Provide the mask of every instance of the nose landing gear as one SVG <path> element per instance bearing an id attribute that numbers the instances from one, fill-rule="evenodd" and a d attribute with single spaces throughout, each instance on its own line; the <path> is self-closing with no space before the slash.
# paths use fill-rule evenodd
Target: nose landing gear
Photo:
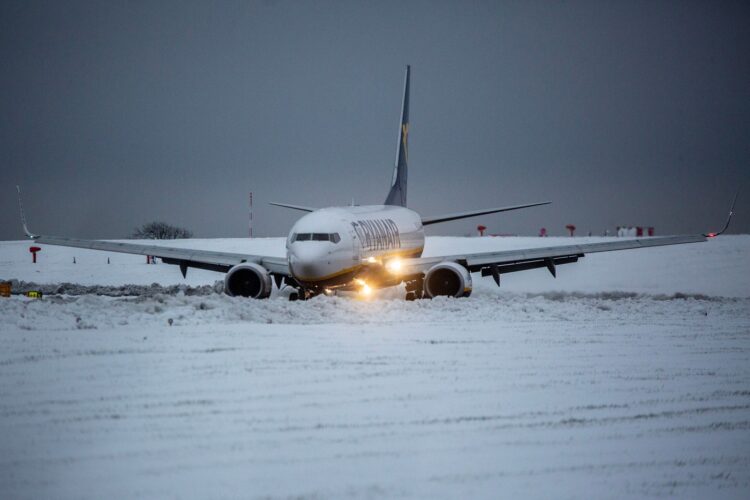
<path id="1" fill-rule="evenodd" d="M 313 290 L 305 289 L 300 288 L 293 292 L 289 296 L 289 301 L 308 300 L 321 293 Z"/>
<path id="2" fill-rule="evenodd" d="M 424 297 L 423 285 L 424 285 L 424 277 L 419 277 L 419 278 L 405 283 L 406 291 L 405 300 L 409 301 L 413 301 Z"/>
<path id="3" fill-rule="evenodd" d="M 293 277 L 288 276 L 284 278 L 284 284 L 292 288 L 293 290 L 288 297 L 289 301 L 306 300 L 314 296 L 314 291 L 306 289 Z"/>

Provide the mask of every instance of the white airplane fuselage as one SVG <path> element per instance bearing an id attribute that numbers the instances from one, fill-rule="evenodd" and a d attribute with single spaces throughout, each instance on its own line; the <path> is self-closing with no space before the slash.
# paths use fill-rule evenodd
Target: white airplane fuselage
<path id="1" fill-rule="evenodd" d="M 335 207 L 320 209 L 303 216 L 293 225 L 286 242 L 287 257 L 291 274 L 305 288 L 332 288 L 346 286 L 363 274 L 378 269 L 382 270 L 394 259 L 421 256 L 425 240 L 421 217 L 415 212 L 405 207 L 382 205 Z"/>

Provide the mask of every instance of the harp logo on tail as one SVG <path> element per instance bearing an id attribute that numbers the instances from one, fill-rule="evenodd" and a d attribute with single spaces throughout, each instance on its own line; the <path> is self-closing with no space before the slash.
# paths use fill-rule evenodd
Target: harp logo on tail
<path id="1" fill-rule="evenodd" d="M 408 140 L 409 124 L 407 123 L 403 123 L 402 126 L 402 145 L 405 157 L 405 158 L 408 162 Z"/>

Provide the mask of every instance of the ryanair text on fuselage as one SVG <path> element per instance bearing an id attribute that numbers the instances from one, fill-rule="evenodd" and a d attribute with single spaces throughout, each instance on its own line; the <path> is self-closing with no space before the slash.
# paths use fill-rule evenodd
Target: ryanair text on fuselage
<path id="1" fill-rule="evenodd" d="M 397 224 L 391 219 L 371 219 L 369 220 L 362 220 L 352 221 L 351 224 L 362 244 L 363 250 L 381 250 L 401 247 L 399 230 Z"/>

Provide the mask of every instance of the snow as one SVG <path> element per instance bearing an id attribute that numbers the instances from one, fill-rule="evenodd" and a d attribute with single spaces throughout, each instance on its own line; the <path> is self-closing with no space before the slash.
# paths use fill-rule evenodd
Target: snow
<path id="1" fill-rule="evenodd" d="M 589 255 L 578 263 L 559 267 L 556 281 L 544 270 L 507 275 L 499 290 L 490 279 L 476 278 L 473 297 L 404 302 L 398 289 L 385 291 L 371 301 L 343 295 L 290 303 L 281 292 L 265 302 L 226 297 L 209 286 L 197 289 L 169 285 L 211 286 L 221 275 L 190 269 L 186 283 L 175 266 L 145 264 L 144 257 L 105 253 L 44 246 L 38 265 L 31 265 L 27 242 L 0 242 L 0 278 L 55 284 L 65 282 L 93 285 L 162 284 L 139 289 L 140 296 L 115 297 L 92 294 L 0 299 L 0 498 L 213 497 L 272 498 L 462 498 L 467 497 L 748 498 L 750 475 L 750 236 L 726 236 L 701 244 Z M 428 238 L 426 254 L 570 243 L 570 238 Z M 186 241 L 168 243 L 283 255 L 283 239 Z"/>

